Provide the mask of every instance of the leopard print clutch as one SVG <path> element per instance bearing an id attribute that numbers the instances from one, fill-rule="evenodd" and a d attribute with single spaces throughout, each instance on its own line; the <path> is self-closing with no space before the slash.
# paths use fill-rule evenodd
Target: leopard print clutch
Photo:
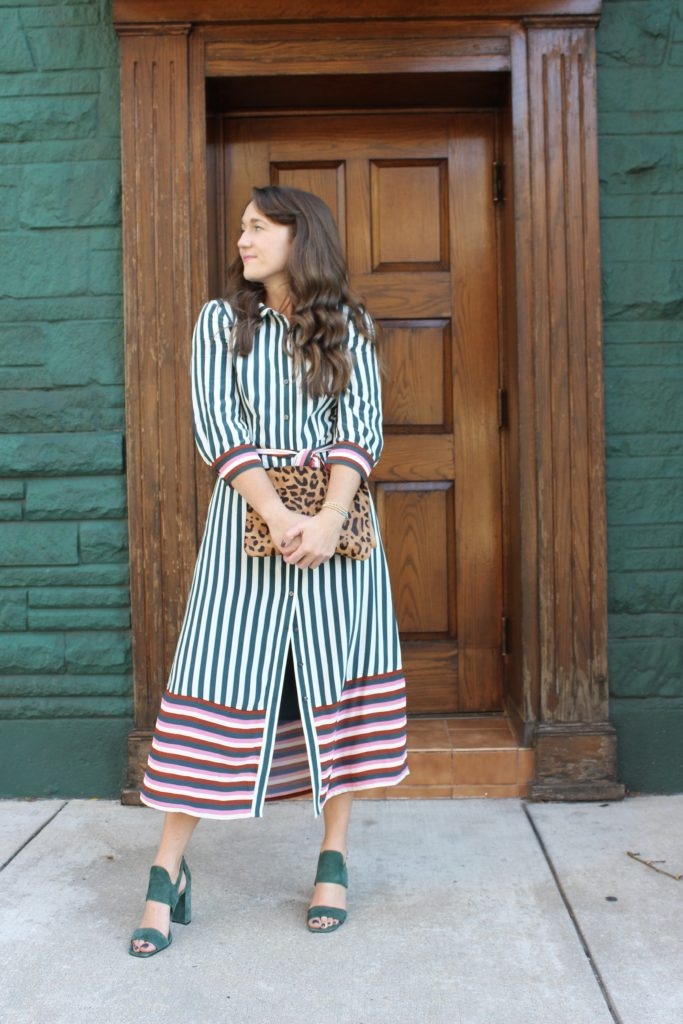
<path id="1" fill-rule="evenodd" d="M 326 496 L 329 479 L 329 470 L 304 466 L 286 465 L 267 469 L 268 476 L 286 507 L 293 511 L 308 515 L 315 515 L 321 508 Z M 357 560 L 366 560 L 377 545 L 370 515 L 370 497 L 367 483 L 363 482 L 357 492 L 341 531 L 336 553 Z M 244 539 L 244 549 L 247 555 L 255 557 L 265 557 L 276 553 L 267 524 L 253 508 L 247 504 Z"/>

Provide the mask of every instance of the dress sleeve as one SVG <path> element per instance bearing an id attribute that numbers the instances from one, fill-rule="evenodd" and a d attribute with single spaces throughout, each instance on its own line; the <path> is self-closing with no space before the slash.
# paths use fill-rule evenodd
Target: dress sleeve
<path id="1" fill-rule="evenodd" d="M 367 480 L 381 453 L 383 445 L 382 425 L 381 389 L 375 345 L 369 338 L 358 332 L 354 324 L 350 321 L 349 348 L 354 362 L 350 381 L 346 389 L 339 395 L 334 443 L 327 456 L 328 465 L 341 464 L 357 470 L 363 480 Z"/>
<path id="2" fill-rule="evenodd" d="M 201 457 L 216 470 L 218 475 L 230 484 L 242 471 L 263 465 L 244 418 L 234 370 L 233 354 L 229 343 L 233 319 L 230 307 L 215 299 L 204 306 L 196 323 L 193 336 L 192 371 L 192 392 L 194 435 Z"/>

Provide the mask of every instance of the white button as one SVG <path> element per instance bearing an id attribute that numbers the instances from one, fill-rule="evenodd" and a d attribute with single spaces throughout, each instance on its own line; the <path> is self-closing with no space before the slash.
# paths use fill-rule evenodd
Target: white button
<path id="1" fill-rule="evenodd" d="M 289 591 L 289 596 L 292 597 L 294 596 L 294 592 L 293 591 Z"/>
<path id="2" fill-rule="evenodd" d="M 288 421 L 290 417 L 289 416 L 288 414 L 285 414 L 283 418 L 284 418 L 285 421 Z"/>

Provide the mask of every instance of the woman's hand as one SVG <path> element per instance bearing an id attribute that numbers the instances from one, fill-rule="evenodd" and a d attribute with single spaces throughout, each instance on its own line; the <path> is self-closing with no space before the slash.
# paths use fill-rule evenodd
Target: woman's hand
<path id="1" fill-rule="evenodd" d="M 285 551 L 292 553 L 298 545 L 298 537 L 303 526 L 310 521 L 310 517 L 287 509 L 283 503 L 278 501 L 277 505 L 269 515 L 263 517 L 267 524 L 276 551 L 284 555 Z M 288 545 L 282 543 L 286 535 L 289 541 Z"/>
<path id="2" fill-rule="evenodd" d="M 334 510 L 323 508 L 313 517 L 304 516 L 296 517 L 300 520 L 284 532 L 280 546 L 284 561 L 300 568 L 315 568 L 331 559 L 335 552 L 343 524 L 343 518 Z"/>

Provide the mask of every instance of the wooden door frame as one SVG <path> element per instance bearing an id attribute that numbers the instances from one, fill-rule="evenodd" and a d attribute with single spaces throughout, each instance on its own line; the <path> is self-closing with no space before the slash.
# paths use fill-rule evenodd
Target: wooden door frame
<path id="1" fill-rule="evenodd" d="M 616 740 L 608 718 L 606 540 L 595 69 L 595 31 L 600 15 L 600 0 L 426 0 L 416 21 L 408 0 L 262 0 L 256 11 L 232 0 L 114 0 L 114 23 L 121 42 L 122 144 L 127 441 L 136 728 L 130 739 L 130 789 L 135 790 L 172 656 L 196 552 L 196 502 L 206 488 L 196 473 L 189 429 L 188 345 L 193 319 L 207 295 L 206 76 L 282 75 L 501 72 L 511 75 L 511 119 L 504 149 L 512 188 L 501 219 L 504 276 L 508 281 L 504 339 L 509 397 L 505 452 L 508 474 L 507 610 L 510 621 L 506 703 L 524 744 L 537 747 L 532 797 L 550 799 L 608 799 L 624 795 L 616 776 Z"/>

